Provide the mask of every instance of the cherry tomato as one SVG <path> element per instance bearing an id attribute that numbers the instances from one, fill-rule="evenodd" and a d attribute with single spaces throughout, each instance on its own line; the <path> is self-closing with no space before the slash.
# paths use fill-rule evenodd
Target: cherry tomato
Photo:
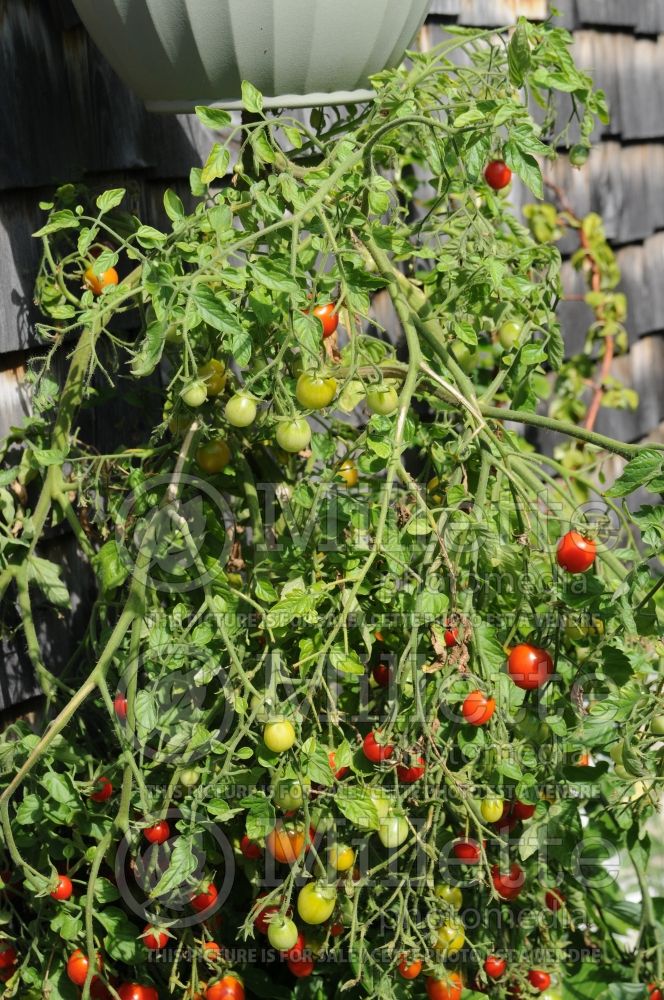
<path id="1" fill-rule="evenodd" d="M 408 837 L 410 829 L 407 819 L 403 814 L 395 813 L 379 820 L 378 836 L 383 846 L 389 849 L 394 849 L 403 844 Z"/>
<path id="2" fill-rule="evenodd" d="M 149 924 L 145 926 L 142 938 L 145 947 L 151 950 L 158 950 L 162 949 L 168 944 L 169 936 L 167 933 L 160 929 Z"/>
<path id="3" fill-rule="evenodd" d="M 110 780 L 104 776 L 99 776 L 94 783 L 97 790 L 90 795 L 90 799 L 95 802 L 100 803 L 109 799 L 113 793 L 113 786 Z"/>
<path id="4" fill-rule="evenodd" d="M 444 632 L 444 640 L 446 647 L 450 648 L 459 644 L 459 629 L 455 627 L 447 627 Z"/>
<path id="5" fill-rule="evenodd" d="M 88 289 L 92 291 L 94 295 L 100 295 L 106 287 L 117 285 L 119 280 L 117 271 L 112 267 L 106 270 L 100 275 L 95 274 L 94 269 L 90 267 L 85 271 L 84 281 Z"/>
<path id="6" fill-rule="evenodd" d="M 487 823 L 494 823 L 501 819 L 503 815 L 504 804 L 502 798 L 494 797 L 484 799 L 481 803 L 480 808 L 482 816 Z"/>
<path id="7" fill-rule="evenodd" d="M 346 765 L 339 768 L 336 768 L 335 753 L 332 749 L 328 754 L 329 765 L 336 779 L 339 780 L 350 770 Z"/>
<path id="8" fill-rule="evenodd" d="M 381 385 L 367 390 L 366 396 L 367 404 L 372 413 L 382 415 L 390 415 L 397 409 L 399 402 L 399 398 L 397 392 L 392 386 Z"/>
<path id="9" fill-rule="evenodd" d="M 282 951 L 288 951 L 294 947 L 298 940 L 298 931 L 297 926 L 291 918 L 278 914 L 269 922 L 267 935 L 270 944 L 275 950 Z"/>
<path id="10" fill-rule="evenodd" d="M 144 829 L 143 834 L 150 844 L 162 844 L 168 840 L 170 836 L 170 828 L 169 823 L 165 820 L 159 820 L 152 826 Z"/>
<path id="11" fill-rule="evenodd" d="M 352 459 L 347 459 L 341 463 L 336 472 L 336 476 L 344 481 L 345 484 L 349 489 L 357 485 L 359 479 L 359 475 L 357 467 L 355 463 Z"/>
<path id="12" fill-rule="evenodd" d="M 90 994 L 91 1000 L 114 1000 L 109 989 L 103 981 L 97 976 L 93 976 L 90 986 Z"/>
<path id="13" fill-rule="evenodd" d="M 648 1000 L 663 1000 L 663 993 L 661 989 L 657 987 L 656 983 L 650 983 L 647 988 L 649 992 L 649 996 Z"/>
<path id="14" fill-rule="evenodd" d="M 211 963 L 215 963 L 219 961 L 222 956 L 222 950 L 219 944 L 213 941 L 207 941 L 209 942 L 204 942 L 202 948 L 204 960 Z"/>
<path id="15" fill-rule="evenodd" d="M 498 332 L 499 341 L 504 350 L 508 350 L 512 349 L 518 340 L 524 325 L 519 320 L 508 320 L 501 325 Z"/>
<path id="16" fill-rule="evenodd" d="M 566 898 L 559 889 L 555 889 L 546 890 L 545 897 L 545 905 L 553 912 L 557 912 L 565 904 Z"/>
<path id="17" fill-rule="evenodd" d="M 57 886 L 50 894 L 53 899 L 60 901 L 66 901 L 72 896 L 73 890 L 73 885 L 69 877 L 65 875 L 58 875 L 58 879 Z"/>
<path id="18" fill-rule="evenodd" d="M 494 865 L 491 870 L 491 874 L 494 887 L 497 893 L 502 899 L 509 900 L 513 900 L 519 896 L 525 884 L 525 874 L 523 870 L 517 863 L 513 863 L 510 868 L 508 873 L 503 873 L 497 865 Z"/>
<path id="19" fill-rule="evenodd" d="M 469 347 L 460 340 L 455 340 L 452 345 L 451 352 L 458 362 L 461 368 L 464 372 L 469 373 L 477 367 L 479 360 L 479 354 L 475 351 L 471 351 Z"/>
<path id="20" fill-rule="evenodd" d="M 274 803 L 277 807 L 285 812 L 293 812 L 301 808 L 304 802 L 305 797 L 309 794 L 311 781 L 307 778 L 303 777 L 298 779 L 290 779 L 278 778 L 273 785 L 272 795 Z"/>
<path id="21" fill-rule="evenodd" d="M 460 1000 L 463 989 L 463 983 L 460 976 L 455 972 L 451 972 L 445 980 L 438 979 L 433 977 L 427 977 L 425 984 L 427 996 L 430 1000 Z"/>
<path id="22" fill-rule="evenodd" d="M 401 977 L 407 980 L 411 980 L 417 978 L 421 973 L 423 962 L 418 959 L 412 960 L 412 961 L 405 956 L 401 956 L 400 960 L 397 967 L 399 973 Z"/>
<path id="23" fill-rule="evenodd" d="M 197 449 L 196 454 L 196 461 L 200 469 L 207 474 L 215 474 L 221 471 L 228 465 L 231 460 L 232 455 L 228 443 L 222 439 L 217 439 L 206 443 Z"/>
<path id="24" fill-rule="evenodd" d="M 453 957 L 463 946 L 465 942 L 465 932 L 463 924 L 459 920 L 445 921 L 437 930 L 437 937 L 434 946 L 436 950 L 441 952 L 444 957 Z"/>
<path id="25" fill-rule="evenodd" d="M 67 975 L 71 982 L 78 986 L 83 986 L 87 976 L 89 965 L 89 961 L 87 955 L 78 948 L 69 957 L 67 961 L 66 970 Z M 100 972 L 102 967 L 101 957 L 98 953 L 97 958 L 97 968 Z"/>
<path id="26" fill-rule="evenodd" d="M 285 824 L 283 820 L 278 820 L 274 828 L 268 835 L 266 839 L 266 847 L 268 851 L 278 862 L 292 865 L 302 855 L 305 845 L 305 833 L 302 825 Z"/>
<path id="27" fill-rule="evenodd" d="M 125 696 L 119 692 L 116 694 L 113 702 L 115 715 L 120 722 L 126 721 L 127 716 L 128 704 L 126 696 Z"/>
<path id="28" fill-rule="evenodd" d="M 194 768 L 189 768 L 182 771 L 179 776 L 179 783 L 185 787 L 193 787 L 200 781 L 200 772 Z"/>
<path id="29" fill-rule="evenodd" d="M 214 883 L 210 882 L 200 891 L 194 894 L 190 900 L 190 904 L 195 911 L 200 913 L 209 909 L 216 902 L 218 895 L 218 891 Z"/>
<path id="30" fill-rule="evenodd" d="M 479 843 L 471 839 L 457 841 L 453 846 L 452 850 L 456 858 L 466 864 L 478 864 L 481 858 L 481 852 Z"/>
<path id="31" fill-rule="evenodd" d="M 7 969 L 13 967 L 16 963 L 18 955 L 16 948 L 7 941 L 0 941 L 0 970 Z"/>
<path id="32" fill-rule="evenodd" d="M 330 863 L 338 872 L 345 872 L 352 868 L 355 862 L 356 855 L 354 850 L 351 846 L 341 843 L 333 845 L 329 850 L 328 854 Z"/>
<path id="33" fill-rule="evenodd" d="M 653 735 L 664 736 L 664 715 L 657 715 L 651 719 L 650 728 Z"/>
<path id="34" fill-rule="evenodd" d="M 508 672 L 513 682 L 522 689 L 529 690 L 540 687 L 547 682 L 554 669 L 553 661 L 549 653 L 545 650 L 527 643 L 521 643 L 514 647 L 509 654 L 508 663 Z"/>
<path id="35" fill-rule="evenodd" d="M 333 937 L 337 937 L 342 935 L 345 930 L 345 926 L 340 922 L 334 922 L 330 927 L 330 935 Z"/>
<path id="36" fill-rule="evenodd" d="M 304 934 L 300 931 L 297 935 L 296 943 L 290 948 L 283 953 L 284 957 L 294 961 L 298 961 L 305 957 L 307 952 L 307 946 Z"/>
<path id="37" fill-rule="evenodd" d="M 329 405 L 335 397 L 337 389 L 337 381 L 333 378 L 324 378 L 318 375 L 304 373 L 299 376 L 296 386 L 296 397 L 301 406 L 307 409 L 321 409 Z"/>
<path id="38" fill-rule="evenodd" d="M 300 918 L 307 923 L 316 925 L 326 922 L 331 916 L 335 908 L 337 896 L 336 889 L 332 886 L 318 882 L 307 882 L 300 891 L 297 900 L 297 908 Z"/>
<path id="39" fill-rule="evenodd" d="M 551 977 L 547 972 L 540 970 L 530 970 L 528 973 L 528 979 L 533 988 L 541 992 L 547 989 L 551 982 Z"/>
<path id="40" fill-rule="evenodd" d="M 391 675 L 390 669 L 388 665 L 382 662 L 375 665 L 372 669 L 372 676 L 377 685 L 383 688 L 389 687 Z"/>
<path id="41" fill-rule="evenodd" d="M 245 1000 L 245 991 L 242 982 L 232 974 L 228 974 L 221 979 L 207 987 L 205 995 L 206 1000 Z"/>
<path id="42" fill-rule="evenodd" d="M 263 853 L 263 849 L 257 842 L 252 840 L 245 834 L 242 838 L 240 844 L 240 849 L 243 856 L 249 860 L 257 860 L 261 858 Z"/>
<path id="43" fill-rule="evenodd" d="M 490 162 L 486 167 L 484 173 L 485 178 L 488 185 L 495 190 L 500 190 L 508 186 L 511 180 L 512 173 L 509 167 L 501 160 L 495 160 Z"/>
<path id="44" fill-rule="evenodd" d="M 296 733 L 293 724 L 288 720 L 276 720 L 267 723 L 264 728 L 263 735 L 263 739 L 267 748 L 273 752 L 278 753 L 283 753 L 290 749 L 294 744 L 296 740 Z"/>
<path id="45" fill-rule="evenodd" d="M 275 436 L 277 443 L 285 452 L 292 453 L 297 453 L 307 448 L 311 440 L 311 429 L 305 418 L 297 418 L 281 422 L 277 425 Z"/>
<path id="46" fill-rule="evenodd" d="M 378 763 L 389 759 L 394 754 L 394 746 L 389 744 L 383 744 L 378 742 L 376 738 L 379 731 L 367 733 L 363 741 L 363 753 L 368 760 L 373 763 Z"/>
<path id="47" fill-rule="evenodd" d="M 408 784 L 416 782 L 422 778 L 426 769 L 426 764 L 425 760 L 421 755 L 416 758 L 411 758 L 409 765 L 399 764 L 396 769 L 398 778 L 400 782 Z"/>
<path id="48" fill-rule="evenodd" d="M 533 817 L 536 810 L 536 806 L 516 800 L 511 807 L 511 811 L 512 815 L 521 820 L 527 820 Z"/>
<path id="49" fill-rule="evenodd" d="M 215 397 L 221 394 L 225 387 L 227 377 L 225 365 L 216 359 L 212 359 L 198 369 L 198 378 L 204 383 L 207 397 Z"/>
<path id="50" fill-rule="evenodd" d="M 118 995 L 123 1000 L 159 1000 L 157 991 L 154 987 L 132 983 L 125 983 L 117 988 Z"/>
<path id="51" fill-rule="evenodd" d="M 309 958 L 302 958 L 298 959 L 287 959 L 287 965 L 288 969 L 292 974 L 298 978 L 305 978 L 309 976 L 313 973 L 315 966 L 313 959 Z"/>
<path id="52" fill-rule="evenodd" d="M 501 957 L 493 955 L 489 955 L 485 961 L 483 966 L 484 970 L 489 977 L 493 979 L 499 979 L 504 973 L 506 971 L 507 963 L 505 959 Z"/>
<path id="53" fill-rule="evenodd" d="M 191 382 L 181 391 L 180 396 L 184 403 L 191 408 L 198 408 L 207 400 L 207 390 L 206 383 L 200 379 Z"/>
<path id="54" fill-rule="evenodd" d="M 512 814 L 512 804 L 508 801 L 503 802 L 503 807 L 500 818 L 491 825 L 501 833 L 511 832 L 518 823 L 518 818 Z"/>
<path id="55" fill-rule="evenodd" d="M 248 427 L 255 421 L 257 414 L 257 406 L 255 400 L 246 393 L 241 392 L 232 396 L 226 404 L 224 412 L 226 419 L 231 426 L 242 428 Z"/>
<path id="56" fill-rule="evenodd" d="M 475 690 L 467 695 L 462 706 L 462 715 L 467 723 L 476 726 L 481 726 L 486 724 L 494 713 L 496 706 L 495 699 L 487 697 L 484 693 L 479 690 Z"/>
<path id="57" fill-rule="evenodd" d="M 460 888 L 456 886 L 452 886 L 447 883 L 440 883 L 434 886 L 434 894 L 444 903 L 456 910 L 460 910 L 463 903 L 463 896 Z"/>
<path id="58" fill-rule="evenodd" d="M 586 572 L 592 565 L 596 556 L 596 545 L 594 541 L 585 537 L 576 531 L 570 531 L 559 540 L 556 554 L 558 565 L 571 574 L 578 574 Z"/>
<path id="59" fill-rule="evenodd" d="M 335 311 L 335 303 L 327 303 L 322 305 L 318 306 L 313 309 L 313 315 L 321 322 L 323 329 L 323 339 L 327 339 L 335 333 L 337 329 L 339 321 L 338 315 Z"/>
<path id="60" fill-rule="evenodd" d="M 270 920 L 273 914 L 279 913 L 280 909 L 279 903 L 266 906 L 262 909 L 258 910 L 257 914 L 254 919 L 254 928 L 260 933 L 267 934 Z M 264 892 L 259 894 L 257 900 L 268 894 Z M 291 911 L 289 909 L 289 916 Z"/>

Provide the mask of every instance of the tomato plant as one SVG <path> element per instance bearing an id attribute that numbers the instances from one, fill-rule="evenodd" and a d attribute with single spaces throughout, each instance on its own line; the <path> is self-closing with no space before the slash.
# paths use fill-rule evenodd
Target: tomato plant
<path id="1" fill-rule="evenodd" d="M 0 971 L 10 997 L 68 999 L 97 950 L 103 963 L 89 993 L 139 1000 L 260 996 L 460 999 L 463 981 L 506 997 L 554 994 L 623 1000 L 664 982 L 664 905 L 649 880 L 650 823 L 664 774 L 661 614 L 663 446 L 620 442 L 595 430 L 598 409 L 634 402 L 628 391 L 602 375 L 603 363 L 624 349 L 626 304 L 615 259 L 597 215 L 576 216 L 564 191 L 545 204 L 541 167 L 574 138 L 579 163 L 607 104 L 574 63 L 564 29 L 521 19 L 511 30 L 452 30 L 441 45 L 375 77 L 376 98 L 341 113 L 320 109 L 298 116 L 266 109 L 257 90 L 245 82 L 243 122 L 218 108 L 199 108 L 199 121 L 213 130 L 210 158 L 191 173 L 190 194 L 165 192 L 163 220 L 140 221 L 128 193 L 64 185 L 53 193 L 38 239 L 44 251 L 35 296 L 43 315 L 29 369 L 31 416 L 0 445 L 0 594 L 9 610 L 2 641 L 15 640 L 44 692 L 38 716 L 8 725 L 0 746 L 0 866 L 4 869 Z M 575 240 L 570 263 L 585 284 L 592 320 L 583 354 L 568 358 L 556 310 L 562 295 L 560 238 Z M 44 641 L 43 614 L 76 624 L 75 653 L 60 673 Z M 89 436 L 110 397 L 137 411 L 102 450 Z M 73 561 L 61 554 L 66 533 L 93 594 L 85 608 L 68 593 Z M 634 869 L 637 887 L 629 899 L 603 863 L 605 844 Z M 517 178 L 537 199 L 516 215 L 506 190 Z M 522 429 L 555 431 L 556 450 L 543 452 Z M 98 279 L 113 269 L 123 280 L 82 289 L 90 262 Z M 611 482 L 614 455 L 626 464 Z"/>

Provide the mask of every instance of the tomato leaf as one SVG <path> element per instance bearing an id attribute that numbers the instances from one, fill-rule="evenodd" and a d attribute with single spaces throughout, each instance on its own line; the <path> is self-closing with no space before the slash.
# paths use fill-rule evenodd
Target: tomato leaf
<path id="1" fill-rule="evenodd" d="M 196 106 L 195 112 L 200 121 L 209 128 L 214 129 L 224 129 L 232 123 L 231 115 L 226 111 L 221 109 L 203 106 Z"/>
<path id="2" fill-rule="evenodd" d="M 109 190 L 101 194 L 96 200 L 96 204 L 101 213 L 104 214 L 119 206 L 124 198 L 127 190 L 123 188 Z"/>
<path id="3" fill-rule="evenodd" d="M 263 110 L 263 96 L 260 91 L 249 82 L 245 80 L 241 84 L 242 102 L 245 109 L 251 113 L 261 115 Z"/>

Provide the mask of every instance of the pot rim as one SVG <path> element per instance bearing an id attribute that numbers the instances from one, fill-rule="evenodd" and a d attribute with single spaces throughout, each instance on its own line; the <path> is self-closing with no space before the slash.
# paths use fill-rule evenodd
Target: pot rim
<path id="1" fill-rule="evenodd" d="M 356 104 L 374 100 L 378 94 L 372 89 L 360 89 L 352 91 L 343 91 L 302 94 L 289 94 L 273 96 L 263 95 L 263 108 L 270 109 L 308 108 L 344 104 Z M 147 100 L 144 105 L 148 111 L 160 113 L 172 113 L 194 114 L 197 106 L 240 111 L 244 109 L 242 99 L 221 99 L 217 101 L 184 99 L 177 100 Z"/>

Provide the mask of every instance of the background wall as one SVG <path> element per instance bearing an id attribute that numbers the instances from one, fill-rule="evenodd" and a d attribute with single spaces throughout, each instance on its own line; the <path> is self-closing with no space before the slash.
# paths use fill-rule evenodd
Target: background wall
<path id="1" fill-rule="evenodd" d="M 41 247 L 30 235 L 40 224 L 39 202 L 59 183 L 84 180 L 92 186 L 128 188 L 132 209 L 147 221 L 159 222 L 164 187 L 187 192 L 189 170 L 207 155 L 211 138 L 193 116 L 150 116 L 110 69 L 87 36 L 69 0 L 0 0 L 0 186 L 0 436 L 29 413 L 29 397 L 22 385 L 27 360 L 41 349 L 34 335 L 33 285 Z M 615 376 L 638 390 L 642 402 L 636 413 L 602 410 L 596 429 L 630 441 L 649 436 L 664 440 L 664 7 L 661 0 L 556 0 L 561 22 L 574 31 L 577 60 L 608 93 L 613 122 L 595 137 L 599 143 L 583 172 L 573 171 L 564 159 L 552 168 L 551 178 L 564 189 L 577 215 L 593 210 L 602 214 L 623 270 L 623 287 L 629 297 L 630 354 L 614 361 Z M 435 45 L 449 23 L 490 26 L 511 23 L 521 14 L 536 19 L 547 16 L 547 0 L 432 0 L 430 17 L 420 40 L 423 47 Z M 74 597 L 74 608 L 68 617 L 44 615 L 39 631 L 53 670 L 72 654 L 76 617 L 85 613 L 89 594 L 69 540 L 55 531 L 48 544 L 59 547 Z M 0 709 L 35 694 L 35 685 L 19 653 L 3 638 L 4 675 L 0 677 Z M 566 341 L 571 353 L 580 347 L 591 313 L 578 302 L 562 305 Z M 126 440 L 131 433 L 127 408 L 109 402 L 94 432 L 100 448 L 119 425 Z M 564 275 L 570 292 L 583 291 L 577 276 L 567 264 Z M 517 204 L 528 196 L 516 186 L 513 198 Z M 563 252 L 569 254 L 572 244 L 562 244 Z"/>

